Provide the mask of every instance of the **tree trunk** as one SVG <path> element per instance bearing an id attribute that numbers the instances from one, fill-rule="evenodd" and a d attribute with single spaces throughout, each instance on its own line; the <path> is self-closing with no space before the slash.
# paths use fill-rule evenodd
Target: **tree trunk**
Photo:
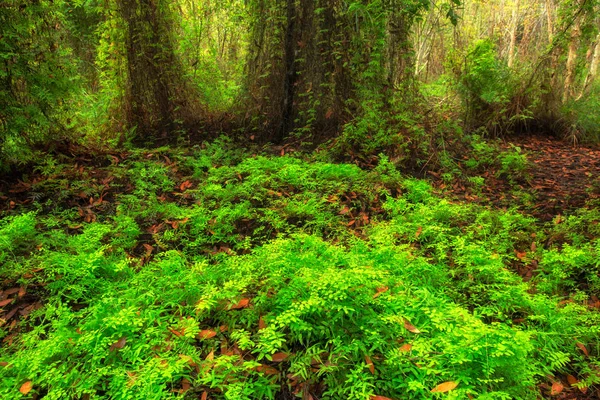
<path id="1" fill-rule="evenodd" d="M 512 13 L 511 27 L 510 36 L 510 44 L 508 50 L 508 59 L 507 63 L 509 68 L 512 68 L 514 64 L 515 52 L 517 32 L 519 12 L 520 0 L 516 0 Z"/>
<path id="2" fill-rule="evenodd" d="M 125 25 L 127 68 L 126 104 L 125 105 L 128 127 L 137 129 L 136 134 L 139 141 L 152 142 L 158 139 L 168 139 L 170 134 L 182 127 L 180 122 L 189 118 L 192 113 L 187 113 L 186 88 L 183 82 L 183 74 L 181 66 L 175 56 L 172 27 L 167 5 L 160 0 L 117 0 L 118 9 Z"/>
<path id="3" fill-rule="evenodd" d="M 598 67 L 600 63 L 600 34 L 597 34 L 596 40 L 593 53 L 590 62 L 590 64 L 586 78 L 580 94 L 577 99 L 578 100 L 584 96 L 587 90 L 593 82 L 598 72 Z"/>
<path id="4" fill-rule="evenodd" d="M 290 133 L 293 128 L 293 121 L 294 85 L 296 76 L 295 63 L 296 54 L 295 41 L 296 9 L 295 0 L 287 0 L 287 8 L 286 12 L 287 28 L 285 37 L 284 52 L 285 71 L 284 84 L 284 91 L 282 108 L 281 123 L 280 127 L 273 141 L 279 143 Z"/>
<path id="5" fill-rule="evenodd" d="M 553 0 L 545 0 L 547 24 L 548 43 L 549 41 L 550 45 L 553 41 L 554 37 L 554 26 L 553 22 L 554 8 Z"/>
<path id="6" fill-rule="evenodd" d="M 578 16 L 572 28 L 569 44 L 567 61 L 566 66 L 566 71 L 562 101 L 564 103 L 573 97 L 574 92 L 573 87 L 574 82 L 577 53 L 577 49 L 579 42 L 579 38 L 581 34 L 581 21 Z"/>

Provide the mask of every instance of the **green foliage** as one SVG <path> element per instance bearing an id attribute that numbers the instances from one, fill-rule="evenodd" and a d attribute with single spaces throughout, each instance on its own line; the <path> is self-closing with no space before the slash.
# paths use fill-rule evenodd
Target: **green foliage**
<path id="1" fill-rule="evenodd" d="M 590 90 L 583 97 L 571 101 L 564 105 L 561 112 L 567 122 L 564 134 L 566 138 L 577 143 L 600 143 L 600 117 L 596 111 L 600 105 L 600 84 L 596 83 L 592 83 Z"/>
<path id="2" fill-rule="evenodd" d="M 91 398 L 156 399 L 195 397 L 205 391 L 215 399 L 275 399 L 288 387 L 332 399 L 367 399 L 373 395 L 412 399 L 437 398 L 430 390 L 444 381 L 458 383 L 449 398 L 539 399 L 538 383 L 569 373 L 579 377 L 582 388 L 599 384 L 597 375 L 600 316 L 587 302 L 599 294 L 598 267 L 598 212 L 587 211 L 546 226 L 514 211 L 496 211 L 478 206 L 453 203 L 435 196 L 428 182 L 403 177 L 388 158 L 381 155 L 378 166 L 370 173 L 352 165 L 315 162 L 292 157 L 247 156 L 222 140 L 187 153 L 163 148 L 153 152 L 133 152 L 121 164 L 95 169 L 96 176 L 108 171 L 121 181 L 121 192 L 114 193 L 115 208 L 93 202 L 85 207 L 97 214 L 96 222 L 87 222 L 77 209 L 33 205 L 39 212 L 12 211 L 0 224 L 1 275 L 38 294 L 44 306 L 21 318 L 16 327 L 2 326 L 0 335 L 6 339 L 0 361 L 9 365 L 0 368 L 0 396 L 14 398 L 24 382 L 33 381 L 33 392 L 51 399 Z M 70 172 L 49 159 L 40 164 L 50 178 L 46 188 L 69 183 L 60 177 Z M 518 266 L 536 262 L 539 268 L 529 283 L 516 273 Z M 488 153 L 484 145 L 475 145 L 483 155 Z M 64 203 L 78 195 L 67 193 Z"/>
<path id="3" fill-rule="evenodd" d="M 527 71 L 516 71 L 508 68 L 504 61 L 498 57 L 496 48 L 491 39 L 482 39 L 471 44 L 465 55 L 454 52 L 450 58 L 449 66 L 454 73 L 457 90 L 461 97 L 464 105 L 465 125 L 470 132 L 481 128 L 483 133 L 493 136 L 503 135 L 532 118 L 532 111 L 535 97 L 530 88 L 528 92 L 524 92 L 521 74 Z"/>
<path id="4" fill-rule="evenodd" d="M 64 28 L 63 1 L 48 2 L 7 0 L 0 9 L 0 161 L 4 169 L 12 164 L 28 162 L 32 157 L 33 147 L 64 133 L 64 117 L 61 113 L 69 102 L 70 96 L 76 86 L 77 76 L 71 50 L 64 38 L 67 33 Z"/>
<path id="5" fill-rule="evenodd" d="M 500 165 L 498 175 L 508 177 L 509 181 L 513 182 L 517 179 L 526 179 L 528 170 L 530 166 L 526 156 L 522 151 L 520 147 L 511 144 L 511 150 L 502 153 L 498 156 Z"/>

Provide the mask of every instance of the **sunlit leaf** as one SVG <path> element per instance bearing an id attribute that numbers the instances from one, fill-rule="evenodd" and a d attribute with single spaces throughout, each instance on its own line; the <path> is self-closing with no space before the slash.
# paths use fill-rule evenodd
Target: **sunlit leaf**
<path id="1" fill-rule="evenodd" d="M 409 332 L 417 334 L 418 334 L 422 332 L 413 325 L 406 319 L 404 319 L 404 326 Z"/>
<path id="2" fill-rule="evenodd" d="M 551 391 L 551 395 L 556 395 L 562 392 L 564 388 L 564 385 L 560 382 L 555 382 L 552 384 Z"/>
<path id="3" fill-rule="evenodd" d="M 458 385 L 458 383 L 453 381 L 449 381 L 438 385 L 430 391 L 433 393 L 443 393 L 448 392 L 455 389 Z"/>
<path id="4" fill-rule="evenodd" d="M 237 303 L 233 305 L 230 305 L 229 309 L 233 309 L 233 310 L 246 308 L 249 307 L 250 301 L 251 300 L 247 298 L 243 298 L 245 299 L 242 299 Z"/>
<path id="5" fill-rule="evenodd" d="M 204 340 L 212 338 L 216 336 L 217 334 L 218 333 L 212 330 L 201 330 L 197 335 L 196 337 L 200 340 Z"/>
<path id="6" fill-rule="evenodd" d="M 18 391 L 24 395 L 27 395 L 32 389 L 33 384 L 32 381 L 28 381 L 24 383 L 23 383 Z"/>

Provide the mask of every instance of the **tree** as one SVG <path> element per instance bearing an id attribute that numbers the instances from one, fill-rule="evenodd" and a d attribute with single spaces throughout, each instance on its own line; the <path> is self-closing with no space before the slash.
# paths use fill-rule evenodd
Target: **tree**
<path id="1" fill-rule="evenodd" d="M 266 131 L 265 139 L 278 142 L 294 131 L 309 137 L 334 135 L 345 122 L 359 115 L 365 102 L 375 102 L 384 107 L 389 96 L 384 93 L 396 89 L 410 98 L 406 83 L 414 79 L 413 54 L 409 38 L 414 19 L 430 6 L 428 2 L 403 0 L 347 1 L 327 1 L 289 0 L 274 2 L 255 0 L 250 3 L 251 35 L 247 66 L 248 84 L 248 107 L 254 110 L 257 130 Z"/>
<path id="2" fill-rule="evenodd" d="M 198 119 L 198 114 L 194 107 L 190 84 L 185 81 L 182 66 L 175 53 L 171 4 L 165 0 L 116 0 L 117 8 L 125 30 L 127 73 L 125 96 L 125 112 L 128 128 L 136 130 L 137 139 L 144 142 L 170 139 L 172 134 L 180 129 L 193 126 Z"/>
<path id="3" fill-rule="evenodd" d="M 12 163 L 27 160 L 33 147 L 65 131 L 59 114 L 61 109 L 67 102 L 78 78 L 71 49 L 65 42 L 64 16 L 62 12 L 63 1 L 48 2 L 6 0 L 0 7 L 0 161 Z"/>

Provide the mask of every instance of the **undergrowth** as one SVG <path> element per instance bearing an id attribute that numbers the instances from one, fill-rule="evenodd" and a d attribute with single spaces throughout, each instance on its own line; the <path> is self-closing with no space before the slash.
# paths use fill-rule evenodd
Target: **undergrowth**
<path id="1" fill-rule="evenodd" d="M 40 166 L 43 178 L 28 190 L 37 196 L 5 213 L 0 223 L 0 274 L 3 280 L 0 300 L 7 311 L 17 306 L 18 318 L 5 316 L 1 326 L 0 397 L 18 399 L 25 384 L 33 388 L 26 396 L 48 399 L 144 399 L 197 398 L 240 399 L 311 398 L 316 399 L 427 398 L 534 399 L 549 395 L 552 384 L 566 380 L 583 392 L 592 392 L 600 386 L 599 359 L 600 316 L 595 302 L 600 295 L 599 212 L 590 209 L 545 225 L 514 210 L 498 211 L 476 205 L 453 203 L 437 196 L 427 182 L 404 177 L 385 156 L 371 172 L 352 165 L 310 161 L 301 158 L 256 156 L 231 149 L 226 142 L 216 142 L 188 153 L 168 148 L 125 154 L 102 167 L 56 166 L 48 159 Z M 516 149 L 512 158 L 501 159 L 509 169 L 522 162 Z M 442 395 L 431 390 L 446 382 L 455 388 Z M 482 145 L 475 143 L 475 151 L 493 157 Z M 524 280 L 523 268 L 533 273 Z"/>

